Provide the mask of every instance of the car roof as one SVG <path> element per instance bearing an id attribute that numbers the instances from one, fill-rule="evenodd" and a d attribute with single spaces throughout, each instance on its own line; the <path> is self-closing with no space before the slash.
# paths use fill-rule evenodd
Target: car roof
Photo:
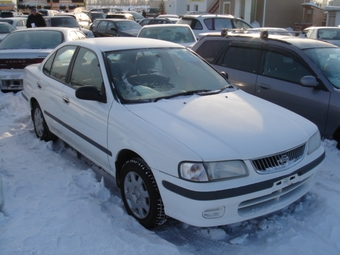
<path id="1" fill-rule="evenodd" d="M 212 18 L 216 17 L 229 18 L 236 18 L 235 16 L 227 14 L 186 14 L 181 17 L 183 18 L 196 18 L 200 17 L 205 18 Z"/>
<path id="2" fill-rule="evenodd" d="M 187 24 L 177 24 L 170 23 L 166 24 L 157 24 L 149 25 L 145 25 L 141 28 L 144 29 L 150 27 L 150 28 L 161 27 L 187 27 L 191 29 L 189 25 Z"/>
<path id="3" fill-rule="evenodd" d="M 17 17 L 10 17 L 0 18 L 0 21 L 5 20 L 16 20 L 23 19 L 27 19 L 27 17 L 19 16 L 15 16 Z"/>
<path id="4" fill-rule="evenodd" d="M 97 21 L 108 21 L 123 22 L 132 22 L 137 23 L 133 20 L 128 19 L 114 18 L 102 18 L 94 20 Z"/>
<path id="5" fill-rule="evenodd" d="M 151 38 L 131 37 L 97 37 L 95 38 L 87 38 L 83 40 L 79 40 L 66 43 L 68 44 L 79 45 L 79 46 L 86 47 L 90 49 L 96 48 L 100 51 L 103 52 L 115 50 L 127 50 L 131 49 L 152 48 L 171 48 L 169 47 L 186 48 L 178 44 L 167 41 L 150 39 Z"/>
<path id="6" fill-rule="evenodd" d="M 33 29 L 32 28 L 28 28 L 18 29 L 12 32 L 12 33 L 15 32 L 32 31 L 40 31 L 38 30 L 47 31 L 58 31 L 67 32 L 69 30 L 75 30 L 79 31 L 79 29 L 78 28 L 66 27 L 37 27 Z"/>
<path id="7" fill-rule="evenodd" d="M 228 35 L 225 37 L 220 34 L 222 33 L 216 34 L 218 33 L 210 33 L 205 35 L 199 40 L 201 40 L 205 37 L 220 37 L 223 41 L 223 38 L 235 38 L 235 40 L 246 40 L 254 42 L 262 42 L 262 43 L 266 41 L 271 42 L 280 42 L 289 44 L 294 46 L 300 49 L 319 48 L 326 47 L 339 47 L 330 43 L 319 40 L 312 39 L 294 36 L 280 35 L 269 35 L 268 38 L 261 38 L 261 34 L 234 34 Z"/>
<path id="8" fill-rule="evenodd" d="M 326 26 L 328 27 L 324 26 L 311 26 L 304 29 L 340 29 L 340 27 L 336 26 Z"/>

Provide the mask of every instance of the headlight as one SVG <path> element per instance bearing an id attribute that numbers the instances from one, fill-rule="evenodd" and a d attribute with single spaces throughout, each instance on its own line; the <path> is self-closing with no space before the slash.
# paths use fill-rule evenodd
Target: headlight
<path id="1" fill-rule="evenodd" d="M 223 161 L 221 162 L 197 163 L 189 162 L 185 162 L 181 163 L 179 167 L 179 171 L 180 177 L 191 181 L 202 182 L 213 181 L 223 179 L 227 179 L 243 177 L 248 175 L 247 169 L 243 161 Z"/>
<path id="2" fill-rule="evenodd" d="M 308 149 L 307 154 L 311 154 L 312 153 L 321 146 L 321 138 L 319 130 L 318 132 L 317 132 L 309 139 L 308 144 Z"/>

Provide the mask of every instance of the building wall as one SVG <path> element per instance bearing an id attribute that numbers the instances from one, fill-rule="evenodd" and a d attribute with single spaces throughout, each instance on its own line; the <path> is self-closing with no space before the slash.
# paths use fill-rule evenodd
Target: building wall
<path id="1" fill-rule="evenodd" d="M 294 29 L 295 23 L 301 23 L 303 18 L 303 9 L 301 4 L 305 2 L 304 0 L 292 0 L 276 1 L 266 0 L 266 14 L 264 24 L 264 26 L 271 27 L 284 27 L 282 28 L 290 27 Z"/>

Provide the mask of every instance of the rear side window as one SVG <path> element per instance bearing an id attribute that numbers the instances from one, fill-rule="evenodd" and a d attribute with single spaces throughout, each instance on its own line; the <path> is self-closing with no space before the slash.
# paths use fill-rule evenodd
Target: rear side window
<path id="1" fill-rule="evenodd" d="M 190 26 L 193 30 L 202 30 L 203 28 L 203 27 L 199 20 L 193 19 L 183 18 L 181 19 L 176 23 L 181 24 L 186 24 Z"/>
<path id="2" fill-rule="evenodd" d="M 218 40 L 208 40 L 204 42 L 203 42 L 199 48 L 196 51 L 198 54 L 210 63 L 213 63 L 215 59 L 217 59 L 221 52 L 225 46 L 227 42 L 225 42 Z"/>
<path id="3" fill-rule="evenodd" d="M 223 56 L 222 65 L 223 66 L 230 68 L 248 72 L 252 73 L 256 73 L 259 68 L 259 66 L 261 62 L 261 58 L 262 50 L 258 49 L 247 48 L 239 47 L 229 47 L 228 49 Z"/>
<path id="4" fill-rule="evenodd" d="M 53 60 L 52 66 L 50 72 L 50 76 L 55 79 L 61 81 L 59 82 L 65 83 L 69 65 L 76 49 L 76 46 L 67 46 L 60 48 L 57 52 Z M 48 60 L 45 65 L 49 65 L 49 60 Z M 48 69 L 48 66 L 46 66 L 46 69 Z"/>

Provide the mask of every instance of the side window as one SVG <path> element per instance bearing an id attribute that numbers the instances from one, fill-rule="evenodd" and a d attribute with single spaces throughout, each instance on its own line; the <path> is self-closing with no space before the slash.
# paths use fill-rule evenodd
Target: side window
<path id="1" fill-rule="evenodd" d="M 101 91 L 103 81 L 99 63 L 98 59 L 95 53 L 90 50 L 85 48 L 81 48 L 78 53 L 74 65 L 72 72 L 70 84 L 75 89 L 81 86 L 91 85 L 97 87 L 98 91 Z"/>
<path id="2" fill-rule="evenodd" d="M 98 26 L 98 30 L 106 30 L 106 27 L 108 23 L 107 21 L 101 21 Z"/>
<path id="3" fill-rule="evenodd" d="M 192 20 L 191 28 L 195 30 L 202 30 L 203 28 L 203 27 L 200 21 L 198 20 Z"/>
<path id="4" fill-rule="evenodd" d="M 113 28 L 115 28 L 114 22 L 109 22 L 107 26 L 107 30 L 109 31 Z"/>
<path id="5" fill-rule="evenodd" d="M 226 67 L 235 69 L 252 73 L 257 73 L 259 66 L 261 62 L 261 58 L 262 50 L 258 49 L 251 48 L 235 47 L 229 47 L 228 49 L 223 56 L 222 65 Z"/>
<path id="6" fill-rule="evenodd" d="M 221 54 L 219 54 L 222 50 L 226 44 L 227 42 L 220 41 L 216 40 L 208 40 L 204 42 L 203 42 L 200 47 L 196 50 L 196 53 L 199 54 L 199 55 L 210 63 L 213 63 L 213 59 L 214 60 Z"/>
<path id="7" fill-rule="evenodd" d="M 213 21 L 215 21 L 211 18 L 208 18 L 204 20 L 204 22 L 206 26 L 209 30 L 214 30 L 214 26 Z"/>
<path id="8" fill-rule="evenodd" d="M 49 57 L 49 58 L 45 63 L 43 67 L 43 72 L 44 74 L 49 76 L 50 74 L 51 69 L 53 61 L 55 57 L 56 53 L 54 53 L 54 54 Z"/>
<path id="9" fill-rule="evenodd" d="M 301 63 L 294 59 L 285 55 L 279 53 L 267 51 L 265 55 L 263 71 L 263 75 L 266 76 L 283 80 L 294 83 L 300 84 L 300 79 L 304 76 L 308 75 L 312 75 Z"/>
<path id="10" fill-rule="evenodd" d="M 222 18 L 218 18 L 214 19 L 215 24 L 214 25 L 214 30 L 222 30 L 220 29 L 225 28 L 232 29 L 233 27 L 230 19 Z"/>
<path id="11" fill-rule="evenodd" d="M 51 67 L 50 76 L 55 79 L 60 81 L 61 82 L 65 83 L 66 78 L 69 65 L 76 49 L 76 46 L 66 46 L 61 48 L 57 51 L 57 52 Z"/>

